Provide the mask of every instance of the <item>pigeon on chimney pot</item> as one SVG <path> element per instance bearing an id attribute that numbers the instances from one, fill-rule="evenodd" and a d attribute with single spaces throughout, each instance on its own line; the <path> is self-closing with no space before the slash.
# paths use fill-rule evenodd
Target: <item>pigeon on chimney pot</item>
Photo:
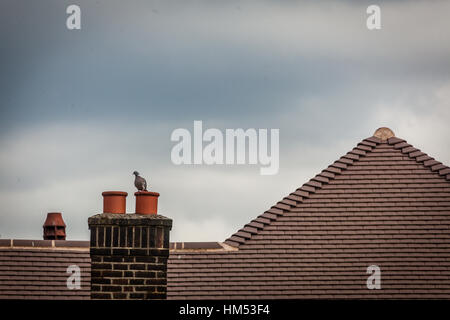
<path id="1" fill-rule="evenodd" d="M 135 175 L 135 179 L 134 183 L 136 188 L 140 191 L 147 191 L 147 183 L 145 179 L 142 177 L 138 175 L 140 174 L 136 171 L 134 171 L 133 174 Z"/>

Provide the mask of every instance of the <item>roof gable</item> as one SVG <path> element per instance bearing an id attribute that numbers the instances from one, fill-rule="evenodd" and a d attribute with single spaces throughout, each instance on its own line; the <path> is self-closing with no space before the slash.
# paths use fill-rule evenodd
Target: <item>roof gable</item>
<path id="1" fill-rule="evenodd" d="M 450 169 L 402 140 L 394 137 L 384 140 L 374 136 L 362 141 L 351 151 L 226 240 L 227 244 L 236 247 L 237 251 L 211 252 L 172 252 L 169 258 L 168 271 L 168 299 L 249 299 L 378 298 L 450 298 Z M 382 290 L 369 290 L 366 285 L 367 268 L 372 265 L 380 266 L 382 274 Z"/>
<path id="2" fill-rule="evenodd" d="M 342 194 L 345 190 L 350 190 L 361 182 L 371 189 L 371 183 L 392 183 L 395 188 L 396 179 L 409 179 L 417 179 L 414 174 L 425 175 L 432 175 L 437 179 L 442 178 L 440 182 L 447 186 L 450 179 L 450 168 L 409 144 L 405 140 L 395 137 L 385 140 L 372 136 L 361 141 L 356 147 L 329 166 L 320 173 L 250 222 L 226 240 L 226 244 L 236 247 L 240 247 L 279 218 L 304 203 L 309 203 L 308 199 L 317 197 L 313 196 L 321 190 L 328 190 L 333 188 L 328 186 L 339 185 Z M 360 197 L 364 198 L 363 186 L 362 190 L 357 190 Z M 423 181 L 415 180 L 416 184 L 429 181 Z M 427 189 L 429 185 L 422 185 L 422 189 Z M 410 172 L 410 168 L 416 170 L 416 172 Z M 332 201 L 340 206 L 336 200 Z M 402 187 L 401 183 L 396 185 Z M 343 179 L 343 183 L 338 183 Z M 401 191 L 398 196 L 402 196 Z M 351 170 L 347 170 L 350 166 Z"/>

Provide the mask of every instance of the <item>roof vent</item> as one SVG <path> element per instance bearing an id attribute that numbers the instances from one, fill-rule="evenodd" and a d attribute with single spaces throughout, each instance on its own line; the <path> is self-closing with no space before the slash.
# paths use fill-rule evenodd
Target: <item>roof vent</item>
<path id="1" fill-rule="evenodd" d="M 390 129 L 386 127 L 380 127 L 382 128 L 378 128 L 373 135 L 374 136 L 384 141 L 388 140 L 390 138 L 395 137 L 395 136 L 394 132 Z"/>
<path id="2" fill-rule="evenodd" d="M 63 220 L 61 213 L 57 212 L 52 212 L 47 214 L 47 217 L 44 223 L 43 228 L 43 240 L 66 240 L 66 230 L 65 232 L 66 225 Z"/>

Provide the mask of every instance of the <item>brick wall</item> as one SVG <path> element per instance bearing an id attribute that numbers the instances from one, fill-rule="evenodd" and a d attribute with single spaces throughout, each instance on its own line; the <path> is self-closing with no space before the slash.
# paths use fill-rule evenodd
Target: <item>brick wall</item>
<path id="1" fill-rule="evenodd" d="M 160 215 L 114 214 L 103 213 L 90 217 L 88 221 L 91 234 L 90 244 L 91 266 L 91 299 L 166 299 L 167 287 L 167 261 L 169 253 L 169 234 L 173 221 Z"/>

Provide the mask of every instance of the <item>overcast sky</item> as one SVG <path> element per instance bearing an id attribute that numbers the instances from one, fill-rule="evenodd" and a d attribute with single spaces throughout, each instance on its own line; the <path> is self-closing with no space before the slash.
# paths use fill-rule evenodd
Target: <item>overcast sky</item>
<path id="1" fill-rule="evenodd" d="M 449 1 L 181 1 L 41 1 L 1 0 L 0 8 L 0 238 L 41 239 L 46 212 L 60 211 L 66 223 L 68 240 L 88 240 L 87 217 L 102 211 L 102 190 L 128 191 L 127 212 L 134 212 L 133 170 L 138 170 L 148 181 L 152 190 L 160 193 L 159 213 L 174 219 L 171 241 L 222 241 L 354 147 L 361 140 L 372 135 L 378 127 L 388 126 L 400 137 L 444 163 L 450 165 L 450 38 Z M 193 120 L 202 120 L 205 129 L 263 128 L 280 130 L 280 169 L 277 175 L 261 176 L 256 165 L 175 166 L 170 159 L 172 131 L 178 127 L 193 131 Z M 377 3 L 381 8 L 382 30 L 370 31 L 366 28 L 366 7 Z M 77 3 L 81 8 L 81 30 L 66 30 L 66 6 Z"/>

